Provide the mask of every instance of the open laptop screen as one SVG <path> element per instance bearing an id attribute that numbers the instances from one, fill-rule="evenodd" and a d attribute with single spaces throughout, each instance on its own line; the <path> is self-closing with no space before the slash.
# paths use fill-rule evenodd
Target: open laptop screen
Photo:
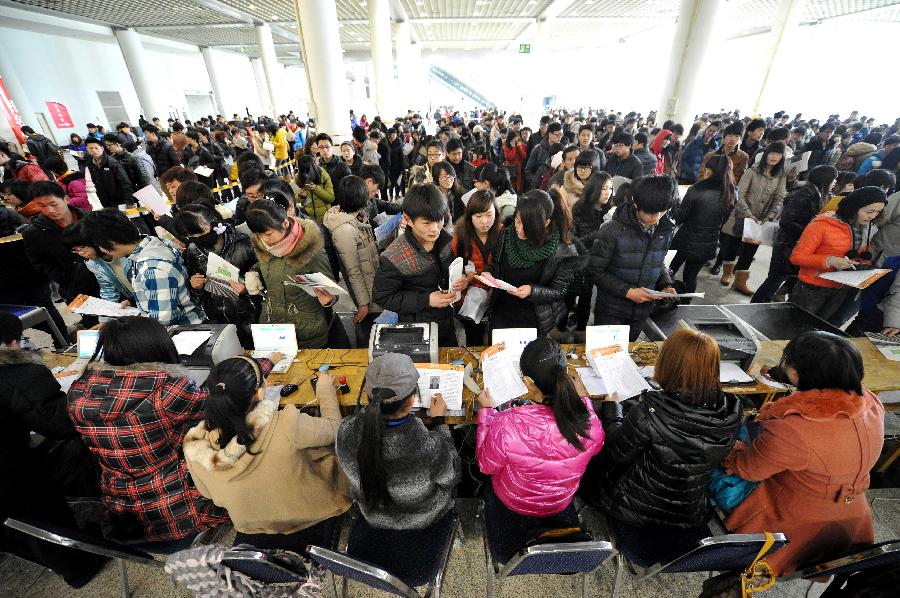
<path id="1" fill-rule="evenodd" d="M 294 324 L 251 324 L 251 330 L 255 351 L 276 351 L 287 354 L 296 353 L 298 349 Z"/>

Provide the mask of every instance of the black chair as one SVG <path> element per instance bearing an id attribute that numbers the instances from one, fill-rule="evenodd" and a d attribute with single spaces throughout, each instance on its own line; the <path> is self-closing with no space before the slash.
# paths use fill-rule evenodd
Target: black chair
<path id="1" fill-rule="evenodd" d="M 626 566 L 634 572 L 636 584 L 660 574 L 735 571 L 743 571 L 755 560 L 766 542 L 766 534 L 728 534 L 708 537 L 709 530 L 706 526 L 683 531 L 655 532 L 634 527 L 612 518 L 606 518 L 605 524 L 619 551 L 616 557 L 616 571 L 612 597 L 616 598 L 621 584 L 622 575 Z M 773 553 L 788 544 L 788 539 L 782 533 L 773 533 L 774 543 L 763 556 Z"/>
<path id="2" fill-rule="evenodd" d="M 118 564 L 122 597 L 127 598 L 131 596 L 125 564 L 126 561 L 162 569 L 166 563 L 155 558 L 153 554 L 131 546 L 97 537 L 78 531 L 64 528 L 51 524 L 34 520 L 9 518 L 3 523 L 8 527 L 47 542 L 88 552 L 115 559 Z"/>
<path id="3" fill-rule="evenodd" d="M 794 579 L 808 579 L 831 576 L 846 575 L 878 567 L 900 564 L 900 539 L 895 539 L 866 547 L 862 550 L 800 569 L 780 579 L 786 581 Z"/>
<path id="4" fill-rule="evenodd" d="M 290 568 L 286 561 L 275 559 L 268 554 L 247 545 L 240 545 L 227 550 L 222 556 L 222 564 L 257 581 L 267 584 L 275 584 L 302 583 L 307 580 L 307 571 Z"/>
<path id="5" fill-rule="evenodd" d="M 582 598 L 587 598 L 588 594 L 587 574 L 594 571 L 607 560 L 618 553 L 609 541 L 578 541 L 568 542 L 562 541 L 542 543 L 534 546 L 523 548 L 504 564 L 498 563 L 498 558 L 502 558 L 490 543 L 486 518 L 482 529 L 486 566 L 487 588 L 487 598 L 493 598 L 494 592 L 495 576 L 497 580 L 520 575 L 568 575 L 581 573 L 582 577 Z M 479 508 L 480 514 L 486 515 L 482 502 Z"/>

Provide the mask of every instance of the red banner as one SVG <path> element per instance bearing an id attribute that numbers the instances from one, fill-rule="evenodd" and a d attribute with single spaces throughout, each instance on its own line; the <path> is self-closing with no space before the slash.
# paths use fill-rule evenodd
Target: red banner
<path id="1" fill-rule="evenodd" d="M 19 143 L 25 145 L 26 139 L 21 128 L 24 123 L 16 107 L 14 102 L 9 94 L 1 77 L 0 78 L 0 106 L 10 127 L 15 135 Z"/>
<path id="2" fill-rule="evenodd" d="M 61 129 L 70 128 L 75 128 L 74 124 L 65 105 L 57 102 L 47 101 L 45 103 L 56 127 Z"/>

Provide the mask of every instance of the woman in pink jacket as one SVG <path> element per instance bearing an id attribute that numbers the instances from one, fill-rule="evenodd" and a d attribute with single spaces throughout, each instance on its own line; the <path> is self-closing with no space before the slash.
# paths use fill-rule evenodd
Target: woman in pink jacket
<path id="1" fill-rule="evenodd" d="M 603 446 L 604 432 L 590 400 L 579 396 L 568 373 L 565 353 L 556 341 L 543 337 L 528 343 L 519 362 L 529 390 L 530 403 L 501 411 L 494 410 L 489 391 L 485 390 L 478 398 L 479 404 L 476 453 L 480 470 L 491 477 L 491 484 L 485 491 L 485 519 L 491 544 L 498 561 L 504 562 L 524 546 L 528 532 L 538 527 L 578 527 L 577 515 L 570 504 L 589 461 Z"/>

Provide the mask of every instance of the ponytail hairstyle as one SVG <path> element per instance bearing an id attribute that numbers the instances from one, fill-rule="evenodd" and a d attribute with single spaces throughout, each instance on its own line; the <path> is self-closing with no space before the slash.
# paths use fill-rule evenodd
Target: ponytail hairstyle
<path id="1" fill-rule="evenodd" d="M 551 235 L 554 228 L 559 231 L 562 243 L 571 243 L 572 225 L 572 215 L 567 202 L 563 201 L 558 192 L 554 189 L 549 192 L 535 189 L 524 194 L 517 202 L 516 211 L 522 222 L 522 226 L 528 243 L 535 247 L 540 247 L 544 245 Z M 550 225 L 544 226 L 545 220 L 550 220 Z"/>
<path id="2" fill-rule="evenodd" d="M 360 489 L 363 499 L 372 504 L 386 506 L 392 503 L 387 486 L 387 470 L 383 457 L 383 444 L 384 416 L 393 414 L 400 410 L 411 397 L 398 398 L 390 388 L 376 387 L 369 394 L 369 403 L 364 409 L 357 456 L 360 479 Z"/>
<path id="3" fill-rule="evenodd" d="M 701 188 L 715 188 L 721 190 L 721 198 L 724 205 L 729 206 L 734 206 L 736 199 L 736 191 L 731 158 L 723 154 L 715 154 L 708 159 L 704 168 L 711 170 L 710 176 L 696 184 Z"/>
<path id="4" fill-rule="evenodd" d="M 206 383 L 209 393 L 205 403 L 205 425 L 208 430 L 219 430 L 219 446 L 224 447 L 234 438 L 248 449 L 250 453 L 249 448 L 256 439 L 246 421 L 246 417 L 256 403 L 252 400 L 263 383 L 262 369 L 254 359 L 247 357 L 236 357 L 227 359 L 215 365 L 211 370 Z"/>
<path id="5" fill-rule="evenodd" d="M 590 438 L 590 417 L 586 407 L 567 372 L 567 363 L 565 353 L 556 341 L 547 337 L 541 337 L 527 344 L 522 354 L 520 364 L 523 375 L 530 377 L 536 386 L 544 395 L 544 404 L 553 411 L 556 424 L 561 434 L 571 444 L 583 452 L 585 448 L 581 438 Z"/>
<path id="6" fill-rule="evenodd" d="M 828 202 L 831 196 L 831 188 L 838 175 L 838 171 L 835 167 L 827 165 L 819 165 L 810 170 L 807 180 L 807 185 L 811 185 L 818 192 L 819 200 L 818 212 Z"/>

